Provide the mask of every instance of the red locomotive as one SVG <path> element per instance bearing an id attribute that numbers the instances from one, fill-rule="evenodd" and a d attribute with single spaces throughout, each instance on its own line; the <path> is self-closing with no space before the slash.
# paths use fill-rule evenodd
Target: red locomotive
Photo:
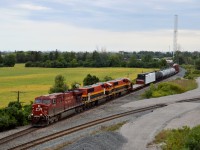
<path id="1" fill-rule="evenodd" d="M 72 91 L 67 91 L 64 93 L 55 93 L 47 95 L 40 96 L 35 98 L 35 102 L 32 106 L 32 112 L 31 117 L 33 127 L 34 126 L 44 126 L 57 121 L 62 117 L 61 115 L 66 112 L 72 110 L 75 112 L 80 112 L 87 108 L 89 108 L 96 105 L 102 100 L 108 100 L 121 95 L 123 93 L 127 93 L 131 91 L 133 91 L 142 87 L 147 84 L 154 82 L 159 79 L 156 77 L 160 77 L 164 78 L 163 75 L 166 74 L 167 76 L 179 72 L 179 67 L 177 64 L 170 68 L 160 71 L 159 76 L 156 75 L 156 71 L 150 74 L 147 73 L 138 75 L 138 79 L 136 80 L 139 84 L 132 85 L 132 82 L 127 78 L 122 78 L 105 82 L 103 83 L 99 83 L 88 86 L 83 87 Z"/>
<path id="2" fill-rule="evenodd" d="M 32 123 L 34 126 L 43 126 L 57 121 L 61 118 L 61 114 L 66 111 L 80 107 L 83 105 L 82 98 L 82 92 L 78 90 L 73 90 L 75 91 L 70 91 L 63 93 L 57 93 L 36 97 L 35 100 L 34 104 L 32 106 L 32 113 L 31 117 Z"/>

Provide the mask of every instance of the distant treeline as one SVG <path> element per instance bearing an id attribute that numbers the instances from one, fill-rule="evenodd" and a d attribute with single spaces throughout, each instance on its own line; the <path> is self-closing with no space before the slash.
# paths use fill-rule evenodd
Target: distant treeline
<path id="1" fill-rule="evenodd" d="M 166 67 L 166 61 L 162 58 L 171 57 L 172 59 L 173 54 L 168 52 L 164 53 L 165 52 L 139 51 L 141 52 L 124 52 L 122 51 L 117 53 L 111 52 L 100 51 L 86 52 L 61 52 L 56 50 L 48 52 L 34 51 L 16 51 L 11 53 L 5 52 L 0 52 L 0 66 L 14 66 L 15 63 L 25 63 L 25 67 L 39 67 L 56 68 L 79 67 L 141 67 L 145 68 L 160 67 Z M 175 62 L 182 64 L 194 64 L 196 59 L 197 60 L 199 56 L 199 52 L 183 52 L 177 51 L 174 55 Z"/>

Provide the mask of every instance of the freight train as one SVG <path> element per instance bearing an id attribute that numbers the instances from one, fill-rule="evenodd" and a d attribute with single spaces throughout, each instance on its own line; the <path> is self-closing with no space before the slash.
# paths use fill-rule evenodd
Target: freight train
<path id="1" fill-rule="evenodd" d="M 33 126 L 45 126 L 52 123 L 57 121 L 62 118 L 62 115 L 68 112 L 74 112 L 78 113 L 97 105 L 100 102 L 109 100 L 119 96 L 122 94 L 132 92 L 138 89 L 155 82 L 162 80 L 171 76 L 179 72 L 179 65 L 174 63 L 173 67 L 168 68 L 163 70 L 152 72 L 138 74 L 136 81 L 136 84 L 134 84 L 127 78 L 121 78 L 114 80 L 94 84 L 89 86 L 85 86 L 80 88 L 62 93 L 56 93 L 40 96 L 35 98 L 35 102 L 32 106 L 32 114 L 30 115 L 31 121 Z"/>

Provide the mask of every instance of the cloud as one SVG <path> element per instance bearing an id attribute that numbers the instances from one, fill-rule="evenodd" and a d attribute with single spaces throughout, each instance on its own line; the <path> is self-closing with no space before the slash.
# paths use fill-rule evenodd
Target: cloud
<path id="1" fill-rule="evenodd" d="M 1 44 L 0 47 L 1 50 L 53 50 L 58 49 L 64 51 L 68 50 L 69 51 L 73 50 L 78 51 L 93 51 L 97 47 L 105 47 L 109 51 L 121 51 L 119 50 L 132 51 L 148 50 L 155 51 L 168 51 L 170 46 L 172 50 L 173 38 L 173 30 L 163 30 L 145 31 L 141 32 L 137 31 L 127 32 L 117 32 L 95 29 L 87 29 L 85 28 L 72 26 L 68 24 L 49 22 L 16 21 L 12 24 L 0 24 L 0 28 L 2 29 L 0 37 Z M 180 30 L 178 36 L 178 42 L 182 49 L 191 51 L 198 50 L 200 47 L 199 41 L 196 39 L 200 39 L 200 30 Z"/>
<path id="2" fill-rule="evenodd" d="M 36 11 L 37 10 L 49 10 L 50 8 L 38 5 L 30 4 L 19 4 L 18 7 L 24 9 Z"/>

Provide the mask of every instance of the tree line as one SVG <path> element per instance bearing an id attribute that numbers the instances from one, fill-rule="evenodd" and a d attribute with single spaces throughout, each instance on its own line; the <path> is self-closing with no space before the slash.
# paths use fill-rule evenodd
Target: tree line
<path id="1" fill-rule="evenodd" d="M 56 50 L 54 51 L 47 52 L 35 51 L 26 51 L 4 52 L 0 52 L 0 67 L 6 66 L 11 67 L 15 65 L 15 63 L 25 63 L 25 67 L 36 67 L 57 68 L 80 67 L 136 67 L 134 68 L 140 67 L 147 68 L 158 67 L 162 67 L 166 66 L 166 61 L 161 58 L 172 58 L 173 54 L 168 52 L 154 52 L 150 51 L 130 52 L 124 52 L 122 51 L 117 53 L 117 52 L 96 51 L 90 52 L 63 52 Z M 190 52 L 184 51 L 186 52 L 177 51 L 174 55 L 174 62 L 181 64 L 190 64 L 200 66 L 200 60 L 199 56 L 200 52 L 194 51 L 196 52 Z"/>
<path id="2" fill-rule="evenodd" d="M 163 65 L 163 61 L 158 59 L 153 59 L 156 58 L 171 57 L 172 55 L 171 53 L 153 52 L 146 51 L 136 52 L 118 52 L 120 53 L 112 52 L 99 51 L 87 52 L 61 52 L 57 50 L 54 51 L 47 52 L 35 51 L 17 51 L 10 53 L 0 53 L 0 66 L 15 66 L 13 65 L 7 65 L 6 60 L 10 60 L 13 64 L 18 63 L 25 63 L 26 68 L 27 67 L 37 67 L 56 68 L 79 67 L 143 67 L 145 68 L 158 67 L 161 65 Z M 14 58 L 12 59 L 7 59 L 8 56 Z"/>

